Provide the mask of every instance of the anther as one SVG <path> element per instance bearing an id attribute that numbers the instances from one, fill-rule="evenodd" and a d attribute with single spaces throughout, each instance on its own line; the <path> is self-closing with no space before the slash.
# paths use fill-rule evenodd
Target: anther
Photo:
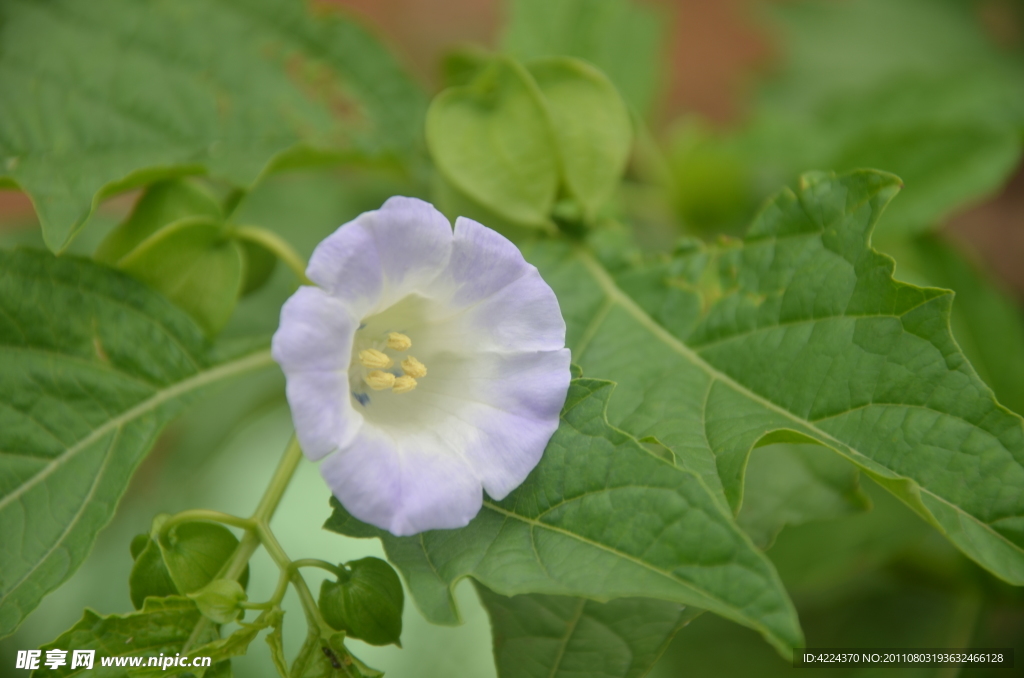
<path id="1" fill-rule="evenodd" d="M 411 347 L 412 343 L 410 338 L 406 335 L 392 331 L 388 336 L 387 343 L 388 348 L 398 351 L 406 351 Z"/>
<path id="2" fill-rule="evenodd" d="M 384 390 L 393 387 L 396 382 L 396 377 L 391 373 L 375 370 L 367 374 L 364 380 L 373 390 Z"/>
<path id="3" fill-rule="evenodd" d="M 424 378 L 427 374 L 427 370 L 426 366 L 414 357 L 410 356 L 401 362 L 401 366 L 405 373 L 407 375 L 414 378 Z"/>
<path id="4" fill-rule="evenodd" d="M 416 388 L 417 382 L 415 378 L 406 375 L 394 379 L 393 392 L 399 394 L 406 393 Z"/>
<path id="5" fill-rule="evenodd" d="M 358 355 L 360 363 L 364 366 L 370 368 L 376 368 L 380 369 L 389 367 L 394 363 L 387 355 L 380 351 L 375 349 L 360 350 Z"/>

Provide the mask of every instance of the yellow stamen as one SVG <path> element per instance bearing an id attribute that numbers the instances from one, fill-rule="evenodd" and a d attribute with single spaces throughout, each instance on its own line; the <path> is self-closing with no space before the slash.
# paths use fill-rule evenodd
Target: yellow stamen
<path id="1" fill-rule="evenodd" d="M 407 375 L 414 378 L 424 378 L 427 374 L 427 370 L 426 366 L 414 357 L 410 356 L 401 362 L 401 366 L 405 373 Z"/>
<path id="2" fill-rule="evenodd" d="M 366 367 L 371 368 L 388 368 L 394 363 L 387 355 L 380 351 L 375 349 L 367 349 L 359 352 L 358 356 L 361 364 Z"/>
<path id="3" fill-rule="evenodd" d="M 392 349 L 398 351 L 406 351 L 411 347 L 412 343 L 410 338 L 406 335 L 392 331 L 388 336 L 387 342 L 387 346 Z"/>
<path id="4" fill-rule="evenodd" d="M 405 376 L 401 376 L 394 380 L 393 392 L 397 394 L 406 393 L 416 388 L 418 382 L 412 377 L 407 375 Z"/>
<path id="5" fill-rule="evenodd" d="M 396 382 L 395 376 L 391 373 L 375 370 L 366 375 L 364 379 L 367 384 L 374 390 L 384 390 L 393 387 Z"/>

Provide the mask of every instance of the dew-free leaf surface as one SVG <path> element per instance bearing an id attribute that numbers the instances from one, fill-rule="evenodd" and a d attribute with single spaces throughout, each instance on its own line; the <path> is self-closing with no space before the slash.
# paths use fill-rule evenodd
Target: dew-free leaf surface
<path id="1" fill-rule="evenodd" d="M 54 668 L 43 666 L 31 674 L 33 678 L 49 678 L 77 676 L 98 676 L 102 678 L 120 678 L 124 677 L 149 678 L 160 675 L 166 671 L 161 665 L 147 667 L 149 658 L 175 657 L 186 643 L 201 617 L 200 613 L 193 601 L 178 595 L 165 598 L 149 598 L 142 610 L 122 615 L 100 615 L 86 608 L 81 619 L 70 629 L 42 648 L 44 661 L 47 650 L 56 649 L 68 651 L 65 665 Z M 223 654 L 215 651 L 236 640 L 237 634 L 222 640 L 217 640 L 217 631 L 212 628 L 197 640 L 210 650 L 205 654 L 218 663 L 206 669 L 205 677 L 231 675 L 230 667 L 219 664 L 224 658 Z M 123 666 L 101 667 L 100 657 L 124 658 L 126 662 L 135 657 L 142 657 L 142 667 L 130 670 Z M 92 667 L 82 666 L 72 667 L 73 657 L 71 650 L 93 650 L 95 655 Z"/>
<path id="2" fill-rule="evenodd" d="M 68 578 L 86 557 L 97 533 L 109 520 L 136 466 L 149 450 L 164 425 L 198 394 L 236 376 L 273 365 L 265 345 L 232 352 L 214 353 L 195 322 L 161 296 L 124 275 L 85 260 L 55 257 L 41 251 L 0 252 L 0 543 L 0 635 L 10 634 L 46 594 Z"/>
<path id="3" fill-rule="evenodd" d="M 956 294 L 951 316 L 952 334 L 985 383 L 991 386 L 1001 404 L 1020 414 L 1024 414 L 1024 315 L 1020 303 L 971 261 L 966 248 L 946 242 L 937 235 L 926 234 L 917 238 L 889 243 L 885 251 L 897 260 L 896 278 L 917 284 L 924 284 L 951 289 Z"/>
<path id="4" fill-rule="evenodd" d="M 325 7 L 314 17 L 305 4 L 288 0 L 98 0 L 94 2 L 11 0 L 0 8 L 0 183 L 12 183 L 31 195 L 48 245 L 54 252 L 63 250 L 103 196 L 162 176 L 205 173 L 242 187 L 250 186 L 271 162 L 291 150 L 312 150 L 319 154 L 408 155 L 418 144 L 425 98 L 381 44 L 361 28 Z"/>
<path id="5" fill-rule="evenodd" d="M 324 527 L 349 536 L 381 538 L 390 561 L 402 572 L 421 611 L 434 623 L 457 623 L 458 613 L 450 590 L 460 579 L 469 575 L 493 591 L 506 595 L 533 593 L 585 597 L 597 600 L 642 596 L 707 609 L 757 630 L 785 656 L 803 641 L 794 610 L 770 563 L 740 530 L 729 513 L 697 475 L 672 464 L 606 423 L 605 408 L 613 385 L 605 381 L 579 379 L 572 382 L 559 426 L 540 463 L 525 482 L 502 501 L 485 500 L 483 509 L 467 527 L 456 530 L 434 530 L 401 539 L 355 520 L 333 499 L 334 513 Z"/>
<path id="6" fill-rule="evenodd" d="M 895 3 L 879 0 L 855 0 L 839 3 L 805 0 L 771 7 L 768 13 L 776 28 L 784 64 L 777 76 L 763 83 L 761 95 L 739 144 L 750 157 L 753 172 L 771 189 L 810 169 L 844 171 L 874 166 L 902 177 L 906 191 L 892 206 L 876 235 L 886 238 L 904 236 L 935 227 L 951 214 L 996 193 L 1020 163 L 1024 122 L 1024 73 L 1019 48 L 999 48 L 982 22 L 979 8 L 957 0 L 911 0 Z"/>
<path id="7" fill-rule="evenodd" d="M 778 533 L 785 527 L 814 521 L 834 519 L 871 509 L 871 503 L 860 487 L 858 470 L 852 464 L 818 445 L 804 444 L 776 444 L 753 449 L 746 472 L 743 504 L 736 518 L 739 524 L 762 550 L 770 547 Z"/>
<path id="8" fill-rule="evenodd" d="M 531 594 L 508 597 L 496 594 L 478 584 L 477 590 L 491 620 L 496 669 L 500 678 L 568 678 L 576 676 L 591 676 L 595 678 L 641 678 L 653 667 L 677 632 L 702 611 L 669 602 L 639 598 L 627 598 L 601 603 L 579 598 Z"/>
<path id="9" fill-rule="evenodd" d="M 635 265 L 616 260 L 606 266 L 586 249 L 544 243 L 526 252 L 555 290 L 568 324 L 568 344 L 584 373 L 619 383 L 609 405 L 609 422 L 640 438 L 653 436 L 674 452 L 677 464 L 699 474 L 735 512 L 742 504 L 745 463 L 754 445 L 778 442 L 817 442 L 838 452 L 906 502 L 971 558 L 1010 583 L 1024 584 L 1024 430 L 1021 418 L 1001 406 L 972 368 L 949 333 L 950 292 L 893 281 L 893 260 L 869 248 L 870 230 L 900 185 L 896 177 L 869 170 L 840 175 L 806 174 L 798 191 L 784 191 L 763 209 L 744 240 L 694 248 L 658 262 Z"/>

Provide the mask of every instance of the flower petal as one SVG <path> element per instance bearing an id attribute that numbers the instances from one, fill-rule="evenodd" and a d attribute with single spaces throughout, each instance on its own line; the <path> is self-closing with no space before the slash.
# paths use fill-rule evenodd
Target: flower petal
<path id="1" fill-rule="evenodd" d="M 419 388 L 430 407 L 440 411 L 434 417 L 434 428 L 461 450 L 491 497 L 500 500 L 524 481 L 539 461 L 548 442 L 558 426 L 561 408 L 564 404 L 570 380 L 570 350 L 562 349 L 554 351 L 515 353 L 481 353 L 469 356 L 448 355 L 444 359 L 454 361 L 449 365 L 435 358 L 437 379 L 423 379 Z"/>
<path id="2" fill-rule="evenodd" d="M 375 212 L 368 212 L 345 224 L 324 240 L 315 248 L 307 268 L 307 275 L 312 281 L 344 303 L 355 317 L 361 318 L 379 303 L 383 285 L 383 275 L 377 251 L 373 228 Z"/>
<path id="3" fill-rule="evenodd" d="M 436 342 L 467 351 L 540 351 L 561 349 L 565 344 L 565 324 L 554 292 L 542 278 L 536 268 L 526 262 L 518 248 L 498 233 L 461 216 L 457 221 L 451 263 L 445 274 L 433 285 L 432 294 L 440 296 L 437 288 L 448 287 L 445 303 L 452 315 L 433 334 Z"/>
<path id="4" fill-rule="evenodd" d="M 347 373 L 330 371 L 305 371 L 290 374 L 286 373 L 286 392 L 298 441 L 306 457 L 315 461 L 348 444 L 358 434 L 363 424 L 363 416 L 352 407 Z"/>
<path id="5" fill-rule="evenodd" d="M 300 444 L 308 458 L 317 460 L 349 441 L 358 430 L 362 418 L 352 407 L 349 392 L 348 370 L 354 336 L 358 323 L 338 300 L 318 288 L 302 287 L 283 305 L 279 328 L 273 337 L 272 354 L 285 373 L 287 395 Z"/>
<path id="6" fill-rule="evenodd" d="M 286 373 L 315 370 L 347 370 L 351 359 L 352 342 L 359 323 L 340 300 L 315 287 L 301 287 L 283 304 L 279 327 L 272 340 L 272 355 Z"/>
<path id="7" fill-rule="evenodd" d="M 350 445 L 331 456 L 321 466 L 321 472 L 334 494 L 348 511 L 358 519 L 386 530 L 397 536 L 407 536 L 427 530 L 464 527 L 478 513 L 483 501 L 480 482 L 466 460 L 433 431 L 404 432 L 394 437 L 372 426 L 365 426 Z"/>
<path id="8" fill-rule="evenodd" d="M 313 253 L 307 272 L 310 279 L 345 301 L 357 316 L 362 317 L 390 306 L 412 292 L 428 285 L 447 266 L 451 252 L 452 230 L 447 218 L 431 205 L 419 199 L 397 196 L 391 198 L 378 210 L 365 213 L 344 225 L 320 244 Z"/>
<path id="9" fill-rule="evenodd" d="M 457 308 L 464 308 L 491 296 L 536 269 L 526 262 L 520 250 L 507 238 L 475 221 L 464 217 L 460 217 L 456 220 L 449 271 L 451 284 L 455 287 L 450 303 Z"/>

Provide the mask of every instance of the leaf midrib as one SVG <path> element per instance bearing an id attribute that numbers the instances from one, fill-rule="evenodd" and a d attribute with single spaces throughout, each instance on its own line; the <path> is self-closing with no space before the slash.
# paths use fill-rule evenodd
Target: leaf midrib
<path id="1" fill-rule="evenodd" d="M 845 444 L 826 433 L 817 429 L 796 415 L 759 395 L 709 364 L 698 354 L 650 317 L 636 302 L 620 289 L 604 268 L 588 253 L 577 249 L 577 256 L 607 296 L 620 306 L 654 336 L 671 349 L 705 372 L 708 376 L 729 386 L 744 396 L 796 423 L 812 430 L 841 446 Z"/>
<path id="2" fill-rule="evenodd" d="M 222 364 L 208 370 L 199 372 L 188 378 L 155 393 L 150 397 L 94 429 L 89 433 L 52 460 L 28 481 L 19 486 L 10 494 L 0 499 L 0 511 L 58 470 L 66 462 L 109 433 L 155 410 L 167 402 L 225 378 L 269 366 L 273 363 L 269 348 L 261 350 Z"/>
<path id="3" fill-rule="evenodd" d="M 565 634 L 560 644 L 558 653 L 553 664 L 550 672 L 548 678 L 555 678 L 562 662 L 569 643 L 583 615 L 584 610 L 587 603 L 587 599 L 581 597 L 574 615 L 567 625 Z"/>
<path id="4" fill-rule="evenodd" d="M 711 379 L 720 381 L 741 395 L 797 424 L 832 444 L 836 452 L 863 466 L 857 459 L 867 460 L 893 474 L 912 481 L 921 492 L 948 506 L 961 515 L 968 517 L 998 540 L 1024 555 L 1024 549 L 997 532 L 991 525 L 929 489 L 914 479 L 892 470 L 791 412 L 756 393 L 706 362 L 701 356 L 659 324 L 618 286 L 601 264 L 587 251 L 577 247 L 574 253 L 598 284 L 606 296 L 620 306 L 640 324 L 664 344 L 706 373 Z"/>
<path id="5" fill-rule="evenodd" d="M 0 597 L 0 607 L 4 604 L 20 587 L 28 579 L 47 561 L 54 552 L 64 541 L 74 528 L 85 513 L 84 507 L 92 502 L 97 490 L 105 476 L 111 457 L 120 437 L 121 428 L 113 430 L 113 435 L 106 451 L 102 465 L 96 474 L 83 501 L 72 519 L 58 537 L 54 539 L 49 549 L 26 571 L 24 575 L 6 589 Z"/>

